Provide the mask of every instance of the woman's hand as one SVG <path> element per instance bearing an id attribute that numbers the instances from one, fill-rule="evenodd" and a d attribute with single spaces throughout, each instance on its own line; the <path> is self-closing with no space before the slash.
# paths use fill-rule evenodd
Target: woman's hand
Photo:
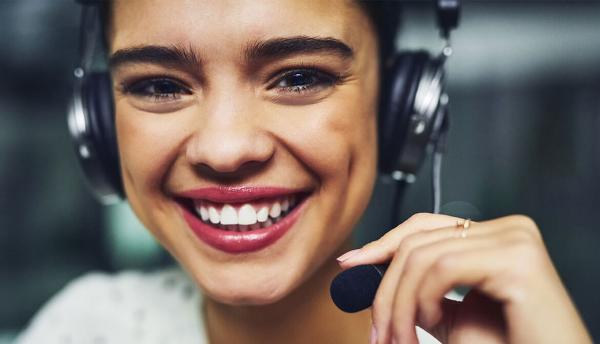
<path id="1" fill-rule="evenodd" d="M 374 300 L 372 311 L 375 342 L 379 344 L 396 343 L 416 343 L 415 324 L 427 330 L 444 343 L 592 343 L 590 338 L 549 257 L 536 224 L 527 216 L 515 215 L 473 224 L 467 230 L 457 225 L 461 219 L 445 215 L 416 214 L 379 239 L 342 256 L 338 260 L 344 269 L 359 265 L 381 263 L 391 261 Z M 472 290 L 461 303 L 444 299 L 444 295 L 456 286 L 470 286 Z"/>

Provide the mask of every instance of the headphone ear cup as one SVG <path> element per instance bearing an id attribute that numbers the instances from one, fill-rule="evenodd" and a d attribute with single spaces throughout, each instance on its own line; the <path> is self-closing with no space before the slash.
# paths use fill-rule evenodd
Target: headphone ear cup
<path id="1" fill-rule="evenodd" d="M 90 154 L 88 161 L 82 161 L 86 175 L 93 189 L 98 197 L 108 203 L 124 197 L 123 189 L 121 180 L 119 160 L 115 126 L 114 107 L 111 78 L 108 72 L 93 72 L 86 76 L 81 85 L 81 97 L 84 115 L 89 126 L 88 135 L 88 143 Z"/>
<path id="2" fill-rule="evenodd" d="M 413 115 L 415 99 L 423 71 L 430 58 L 429 54 L 424 51 L 398 53 L 388 68 L 384 69 L 382 91 L 380 101 L 378 140 L 379 138 L 379 170 L 383 173 L 390 173 L 397 169 L 401 162 L 411 116 Z"/>

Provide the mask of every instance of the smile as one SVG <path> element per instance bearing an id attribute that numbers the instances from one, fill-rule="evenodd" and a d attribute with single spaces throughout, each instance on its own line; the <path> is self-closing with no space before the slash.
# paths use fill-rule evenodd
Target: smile
<path id="1" fill-rule="evenodd" d="M 296 196 L 292 195 L 281 198 L 272 200 L 264 200 L 240 204 L 217 203 L 204 200 L 194 200 L 194 209 L 196 213 L 204 223 L 212 225 L 222 230 L 235 231 L 248 231 L 268 227 L 278 222 L 296 207 Z"/>
<path id="2" fill-rule="evenodd" d="M 197 237 L 214 248 L 230 253 L 238 253 L 254 251 L 264 248 L 274 243 L 288 231 L 296 221 L 309 196 L 309 192 L 280 188 L 252 187 L 232 188 L 218 187 L 216 188 L 207 188 L 184 192 L 179 195 L 178 202 L 182 210 L 184 219 Z"/>

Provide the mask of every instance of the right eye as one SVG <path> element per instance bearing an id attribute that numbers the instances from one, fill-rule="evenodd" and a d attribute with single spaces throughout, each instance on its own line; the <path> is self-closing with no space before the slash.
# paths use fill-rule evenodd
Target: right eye
<path id="1" fill-rule="evenodd" d="M 170 79 L 162 78 L 155 78 L 134 82 L 124 88 L 125 92 L 135 96 L 145 98 L 153 102 L 166 102 L 179 100 L 184 95 L 189 95 L 193 93 L 180 83 Z"/>

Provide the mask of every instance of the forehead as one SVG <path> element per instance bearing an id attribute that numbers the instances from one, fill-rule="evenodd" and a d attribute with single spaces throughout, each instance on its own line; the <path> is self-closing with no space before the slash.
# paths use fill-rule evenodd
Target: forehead
<path id="1" fill-rule="evenodd" d="M 178 0 L 174 1 L 154 0 L 122 0 L 114 2 L 112 14 L 111 51 L 134 46 L 150 44 L 159 45 L 189 45 L 202 48 L 202 50 L 215 52 L 229 50 L 233 47 L 244 45 L 249 41 L 258 41 L 276 37 L 295 36 L 332 37 L 342 40 L 354 48 L 359 48 L 365 35 L 371 31 L 368 19 L 355 0 L 310 0 L 306 1 L 290 0 L 199 0 Z"/>

